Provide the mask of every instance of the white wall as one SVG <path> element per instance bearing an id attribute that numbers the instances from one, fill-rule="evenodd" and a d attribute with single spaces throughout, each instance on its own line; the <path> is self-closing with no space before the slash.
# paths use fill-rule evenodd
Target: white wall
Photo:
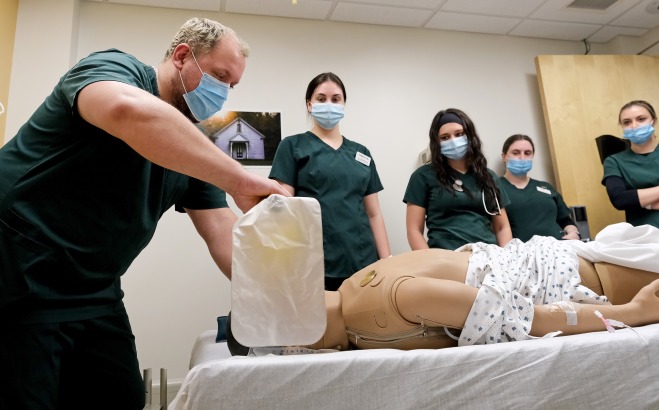
<path id="1" fill-rule="evenodd" d="M 21 0 L 9 103 L 13 105 L 8 117 L 7 140 L 18 129 L 65 71 L 62 59 L 67 59 L 72 49 L 76 61 L 93 51 L 113 47 L 133 54 L 147 63 L 157 65 L 177 28 L 191 16 L 210 17 L 234 28 L 250 45 L 253 52 L 240 85 L 229 94 L 226 110 L 281 111 L 283 136 L 309 129 L 303 100 L 307 83 L 320 72 L 333 71 L 344 80 L 347 90 L 346 118 L 341 123 L 342 134 L 370 148 L 386 189 L 379 196 L 394 254 L 409 250 L 405 234 L 405 207 L 401 200 L 410 174 L 417 166 L 417 154 L 426 146 L 431 119 L 438 110 L 455 106 L 471 115 L 482 138 L 490 167 L 501 173 L 499 151 L 504 140 L 513 133 L 525 133 L 533 137 L 538 151 L 532 173 L 535 178 L 553 181 L 533 57 L 542 54 L 584 54 L 583 43 L 440 31 L 214 13 L 202 13 L 183 10 L 126 6 L 95 2 L 81 2 L 78 11 L 75 0 L 66 0 L 70 7 L 60 23 L 52 21 L 53 8 L 48 0 Z M 230 310 L 230 285 L 213 264 L 203 244 L 186 216 L 170 211 L 165 214 L 153 240 L 124 277 L 125 300 L 136 336 L 141 367 L 167 368 L 170 380 L 184 377 L 192 344 L 199 332 L 215 327 L 215 317 Z M 38 27 L 45 24 L 58 29 L 54 42 Z M 267 167 L 254 167 L 250 170 L 267 176 Z M 70 26 L 79 29 L 66 39 Z M 610 53 L 605 46 L 593 48 Z M 42 33 L 38 39 L 27 34 Z M 48 58 L 43 58 L 44 49 L 48 49 Z"/>
<path id="2" fill-rule="evenodd" d="M 61 76 L 76 60 L 77 50 L 76 50 L 78 14 L 78 0 L 62 0 L 57 2 L 57 7 L 43 0 L 19 0 L 12 67 L 12 74 L 9 90 L 9 97 L 6 105 L 7 117 L 6 133 L 4 143 L 14 136 L 20 127 L 51 91 Z"/>

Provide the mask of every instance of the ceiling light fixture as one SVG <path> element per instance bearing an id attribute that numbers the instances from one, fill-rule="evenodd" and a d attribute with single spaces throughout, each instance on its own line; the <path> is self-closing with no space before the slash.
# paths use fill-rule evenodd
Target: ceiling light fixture
<path id="1" fill-rule="evenodd" d="M 659 0 L 653 0 L 651 1 L 650 1 L 645 10 L 649 13 L 652 14 L 659 14 Z"/>
<path id="2" fill-rule="evenodd" d="M 566 6 L 569 9 L 578 9 L 595 10 L 604 11 L 609 7 L 617 2 L 619 0 L 575 0 Z"/>

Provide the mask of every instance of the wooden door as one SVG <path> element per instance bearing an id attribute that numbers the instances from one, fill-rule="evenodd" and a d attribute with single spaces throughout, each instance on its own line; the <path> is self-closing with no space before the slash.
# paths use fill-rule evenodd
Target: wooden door
<path id="1" fill-rule="evenodd" d="M 631 100 L 644 99 L 659 110 L 659 57 L 631 55 L 545 55 L 536 57 L 535 62 L 556 185 L 569 206 L 578 205 L 586 206 L 591 237 L 610 224 L 624 221 L 624 213 L 615 209 L 611 204 L 601 182 L 603 171 L 595 140 L 599 136 L 607 133 L 622 137 L 622 130 L 617 121 L 620 107 Z"/>

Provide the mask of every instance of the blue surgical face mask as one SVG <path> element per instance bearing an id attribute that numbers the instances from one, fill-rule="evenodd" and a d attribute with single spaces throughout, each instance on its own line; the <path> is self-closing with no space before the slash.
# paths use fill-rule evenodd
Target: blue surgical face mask
<path id="1" fill-rule="evenodd" d="M 313 103 L 310 114 L 319 126 L 327 130 L 333 129 L 344 116 L 344 107 L 342 104 L 326 103 Z"/>
<path id="2" fill-rule="evenodd" d="M 441 155 L 454 160 L 459 160 L 463 158 L 466 154 L 468 147 L 468 141 L 466 135 L 461 136 L 452 138 L 444 141 L 440 141 Z"/>
<path id="3" fill-rule="evenodd" d="M 509 158 L 506 164 L 507 169 L 515 176 L 522 176 L 527 174 L 532 168 L 532 160 L 524 159 L 519 159 Z"/>
<path id="4" fill-rule="evenodd" d="M 198 86 L 193 90 L 189 92 L 184 88 L 186 92 L 183 96 L 192 114 L 198 121 L 202 121 L 208 119 L 214 114 L 221 110 L 224 103 L 227 99 L 230 87 L 230 85 L 220 81 L 201 70 L 193 54 L 192 54 L 195 62 L 202 73 L 202 77 Z M 182 84 L 183 82 L 180 71 L 179 74 Z"/>
<path id="5" fill-rule="evenodd" d="M 651 123 L 637 128 L 623 129 L 624 137 L 634 144 L 640 145 L 646 142 L 651 138 L 655 131 Z"/>

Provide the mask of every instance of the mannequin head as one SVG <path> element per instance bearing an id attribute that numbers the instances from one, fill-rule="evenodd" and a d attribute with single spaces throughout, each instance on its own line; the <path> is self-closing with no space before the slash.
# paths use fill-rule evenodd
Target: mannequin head
<path id="1" fill-rule="evenodd" d="M 348 336 L 346 332 L 345 325 L 342 314 L 341 294 L 337 291 L 325 291 L 325 298 L 327 313 L 327 326 L 324 335 L 320 340 L 309 347 L 315 349 L 325 349 L 348 350 L 349 344 Z"/>

